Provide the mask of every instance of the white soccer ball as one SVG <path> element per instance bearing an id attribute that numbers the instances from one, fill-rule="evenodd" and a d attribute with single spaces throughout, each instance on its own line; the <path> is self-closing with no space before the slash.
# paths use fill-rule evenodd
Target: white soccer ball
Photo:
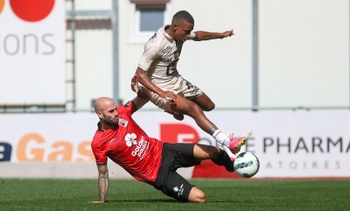
<path id="1" fill-rule="evenodd" d="M 258 172 L 260 165 L 259 160 L 255 154 L 248 152 L 243 152 L 239 154 L 238 154 L 234 162 L 234 168 L 238 175 L 239 175 L 245 178 L 249 178 L 253 176 Z"/>

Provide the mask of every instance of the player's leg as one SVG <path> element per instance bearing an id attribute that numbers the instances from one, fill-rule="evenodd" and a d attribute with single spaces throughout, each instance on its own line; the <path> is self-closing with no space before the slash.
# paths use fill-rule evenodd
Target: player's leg
<path id="1" fill-rule="evenodd" d="M 186 98 L 181 95 L 177 94 L 177 99 L 176 103 L 171 103 L 157 94 L 153 92 L 150 92 L 150 98 L 151 102 L 160 108 L 169 113 L 174 114 L 184 114 L 189 116 L 193 118 L 196 122 L 199 127 L 204 131 L 210 134 L 210 133 L 213 128 L 217 130 L 217 128 L 205 115 L 201 107 L 194 102 Z"/>
<path id="2" fill-rule="evenodd" d="M 149 99 L 155 104 L 166 112 L 172 115 L 173 115 L 174 118 L 180 121 L 181 121 L 184 119 L 184 115 L 180 113 L 175 112 L 171 110 L 168 104 L 164 99 L 162 100 L 158 100 L 158 102 L 154 102 L 161 98 L 158 97 L 160 96 L 155 95 L 144 87 L 144 86 L 137 85 L 137 78 L 135 74 L 131 81 L 131 89 L 143 98 L 147 98 Z"/>
<path id="3" fill-rule="evenodd" d="M 176 103 L 171 103 L 170 106 L 171 110 L 180 113 L 191 116 L 195 121 L 198 126 L 204 131 L 211 135 L 217 140 L 219 144 L 226 146 L 234 155 L 239 152 L 241 147 L 246 143 L 246 137 L 233 137 L 233 133 L 229 136 L 227 135 L 217 128 L 217 126 L 208 119 L 201 108 L 195 103 L 180 95 L 177 95 L 177 99 Z"/>
<path id="4" fill-rule="evenodd" d="M 180 201 L 187 202 L 187 201 L 194 202 L 205 202 L 206 198 L 204 192 L 197 188 L 193 187 L 186 179 L 176 172 L 177 169 L 181 167 L 188 167 L 200 164 L 194 157 L 193 154 L 194 144 L 173 144 L 165 143 L 163 147 L 162 157 L 162 161 L 160 169 L 159 169 L 157 178 L 153 186 L 157 189 L 162 191 L 163 193 Z"/>
<path id="5" fill-rule="evenodd" d="M 161 189 L 163 193 L 180 201 L 185 202 L 197 202 L 202 203 L 206 202 L 206 196 L 204 192 L 198 188 L 192 185 L 184 178 L 174 170 L 169 170 L 167 178 L 164 182 L 163 188 Z"/>
<path id="6" fill-rule="evenodd" d="M 157 189 L 161 191 L 166 195 L 180 201 L 185 202 L 206 202 L 206 197 L 204 192 L 190 184 L 188 181 L 175 171 L 178 169 L 171 166 L 165 166 L 163 165 L 158 173 L 158 177 L 156 181 L 153 186 Z"/>
<path id="7" fill-rule="evenodd" d="M 167 100 L 152 92 L 151 95 L 151 101 L 160 108 L 166 111 L 174 112 L 177 114 L 184 114 L 189 116 L 193 118 L 198 126 L 204 131 L 206 132 L 216 139 L 218 143 L 225 146 L 229 148 L 230 151 L 235 155 L 245 143 L 246 139 L 245 137 L 234 138 L 232 134 L 230 137 L 217 128 L 217 126 L 208 119 L 204 113 L 201 107 L 192 101 L 186 98 L 181 95 L 177 94 L 177 100 L 174 104 L 167 101 Z M 177 119 L 181 119 L 174 116 Z"/>
<path id="8" fill-rule="evenodd" d="M 199 127 L 204 131 L 208 133 L 210 133 L 211 128 L 217 128 L 216 125 L 209 120 L 204 113 L 201 107 L 195 103 L 180 95 L 177 95 L 177 99 L 176 103 L 171 103 L 170 106 L 171 110 L 180 113 L 182 113 L 189 116 L 193 118 Z"/>
<path id="9" fill-rule="evenodd" d="M 165 191 L 168 193 L 174 191 L 174 187 L 178 187 L 182 190 L 177 192 L 182 194 L 175 194 L 176 198 L 181 201 L 198 202 L 202 203 L 206 202 L 206 196 L 204 192 L 198 188 L 192 185 L 184 178 L 179 174 L 175 171 L 180 167 L 187 167 L 197 165 L 201 163 L 199 161 L 204 159 L 198 159 L 193 155 L 198 152 L 202 158 L 211 156 L 215 156 L 217 152 L 208 148 L 208 154 L 199 151 L 197 144 L 167 144 L 164 145 L 167 155 L 164 156 L 171 156 L 173 160 L 166 169 L 167 173 L 167 181 L 165 186 L 167 186 L 169 191 Z M 167 165 L 165 161 L 163 164 Z M 210 147 L 215 148 L 216 147 Z"/>
<path id="10" fill-rule="evenodd" d="M 177 120 L 182 121 L 184 119 L 184 115 L 182 113 L 174 112 L 170 110 L 164 110 L 165 112 L 170 114 Z"/>
<path id="11" fill-rule="evenodd" d="M 181 95 L 185 98 L 195 103 L 199 107 L 202 109 L 198 113 L 195 107 L 186 108 L 182 113 L 192 116 L 198 125 L 205 131 L 214 137 L 218 142 L 220 144 L 224 146 L 224 149 L 230 151 L 229 153 L 235 154 L 239 152 L 241 147 L 245 144 L 246 138 L 244 137 L 234 138 L 232 133 L 229 137 L 208 120 L 202 111 L 209 111 L 215 108 L 215 104 L 211 100 L 202 90 L 195 85 L 185 79 L 181 77 L 179 80 L 183 80 L 179 88 L 181 89 Z M 203 121 L 211 126 L 204 128 L 201 124 Z M 186 102 L 186 106 L 187 105 L 191 106 L 192 105 Z M 194 113 L 188 113 L 192 111 Z M 178 102 L 175 103 L 178 104 Z"/>
<path id="12" fill-rule="evenodd" d="M 185 98 L 190 100 L 197 104 L 203 111 L 210 111 L 214 109 L 215 107 L 215 105 L 213 101 L 198 87 L 187 80 L 183 78 L 178 79 L 183 81 L 182 82 L 180 86 L 181 91 L 180 92 Z"/>
<path id="13" fill-rule="evenodd" d="M 203 92 L 200 96 L 192 100 L 194 102 L 201 107 L 203 111 L 210 111 L 214 109 L 215 107 L 215 105 L 213 101 Z"/>
<path id="14" fill-rule="evenodd" d="M 196 160 L 199 161 L 210 159 L 216 164 L 220 166 L 224 166 L 225 167 L 227 171 L 232 172 L 234 171 L 233 164 L 234 162 L 227 153 L 223 150 L 216 147 L 207 145 L 195 144 L 193 150 L 193 154 Z"/>

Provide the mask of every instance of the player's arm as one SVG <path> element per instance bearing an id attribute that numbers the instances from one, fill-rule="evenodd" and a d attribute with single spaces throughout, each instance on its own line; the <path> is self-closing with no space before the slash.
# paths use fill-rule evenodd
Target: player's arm
<path id="1" fill-rule="evenodd" d="M 168 99 L 175 102 L 177 98 L 176 94 L 170 91 L 165 91 L 160 88 L 154 84 L 153 84 L 149 78 L 146 73 L 146 71 L 139 67 L 138 67 L 135 74 L 136 74 L 138 82 L 140 83 L 146 88 L 151 91 L 156 93 L 163 98 Z"/>
<path id="2" fill-rule="evenodd" d="M 232 30 L 227 30 L 229 31 L 219 32 L 215 32 L 199 31 L 195 31 L 193 35 L 191 35 L 190 39 L 195 40 L 193 41 L 198 41 L 214 39 L 220 39 L 228 37 L 234 35 L 234 31 Z"/>
<path id="3" fill-rule="evenodd" d="M 133 101 L 136 107 L 135 111 L 141 108 L 144 104 L 148 102 L 150 98 L 150 91 L 145 88 L 146 87 L 140 86 L 138 84 L 137 77 L 135 73 L 131 81 L 131 89 L 135 92 L 137 93 L 137 97 L 133 99 Z M 166 112 L 172 115 L 173 115 L 174 118 L 180 121 L 182 121 L 184 118 L 183 114 L 181 114 L 168 110 L 163 110 Z M 173 103 L 172 101 L 171 103 Z"/>
<path id="4" fill-rule="evenodd" d="M 139 85 L 138 83 L 136 74 L 132 77 L 131 82 L 131 89 L 135 92 L 137 93 L 137 97 L 135 97 L 132 101 L 136 107 L 135 111 L 136 110 L 140 109 L 142 106 L 148 102 L 150 98 L 150 94 L 148 90 L 145 88 Z"/>
<path id="5" fill-rule="evenodd" d="M 98 184 L 99 196 L 99 200 L 95 201 L 90 202 L 92 203 L 104 203 L 108 192 L 109 183 L 109 179 L 108 170 L 107 164 L 97 164 L 98 172 Z"/>
<path id="6" fill-rule="evenodd" d="M 143 98 L 147 100 L 151 99 L 150 98 L 150 94 L 149 90 L 148 90 L 145 88 L 139 85 L 136 74 L 132 77 L 131 82 L 131 87 L 132 91 L 133 91 L 138 94 L 137 95 L 138 97 Z"/>

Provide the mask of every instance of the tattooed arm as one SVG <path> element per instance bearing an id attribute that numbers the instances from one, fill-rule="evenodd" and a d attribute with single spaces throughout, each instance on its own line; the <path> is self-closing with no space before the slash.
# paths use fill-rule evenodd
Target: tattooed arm
<path id="1" fill-rule="evenodd" d="M 90 203 L 104 203 L 107 195 L 109 184 L 109 180 L 107 164 L 103 164 L 101 165 L 97 164 L 98 172 L 99 173 L 98 180 L 99 199 L 98 201 L 93 201 Z"/>

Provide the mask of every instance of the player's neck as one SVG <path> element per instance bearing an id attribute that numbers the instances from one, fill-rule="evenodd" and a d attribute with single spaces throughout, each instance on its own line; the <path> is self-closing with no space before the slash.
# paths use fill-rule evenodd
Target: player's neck
<path id="1" fill-rule="evenodd" d="M 175 39 L 174 40 L 173 26 L 172 25 L 169 25 L 165 26 L 165 31 L 174 41 Z"/>

